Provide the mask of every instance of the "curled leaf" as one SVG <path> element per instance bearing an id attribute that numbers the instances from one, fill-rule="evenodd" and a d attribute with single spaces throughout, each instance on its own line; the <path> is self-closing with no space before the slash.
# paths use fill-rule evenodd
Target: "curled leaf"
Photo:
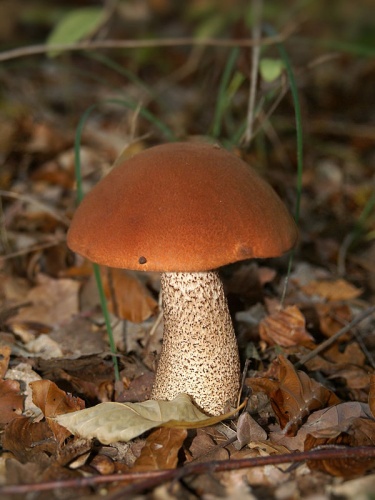
<path id="1" fill-rule="evenodd" d="M 276 373 L 273 380 L 268 377 L 257 379 L 251 379 L 247 382 L 253 390 L 260 390 L 266 392 L 269 396 L 272 407 L 279 420 L 281 428 L 283 428 L 286 435 L 294 436 L 301 425 L 311 412 L 329 406 L 337 404 L 341 401 L 330 391 L 310 377 L 303 371 L 297 371 L 289 361 L 284 356 L 280 356 L 275 360 L 273 368 Z"/>
<path id="2" fill-rule="evenodd" d="M 306 331 L 305 324 L 305 318 L 299 309 L 295 306 L 290 306 L 277 312 L 276 312 L 265 318 L 259 323 L 259 329 L 260 337 L 266 342 L 271 345 L 277 344 L 285 347 L 298 345 L 311 346 L 313 345 L 313 337 Z"/>
<path id="3" fill-rule="evenodd" d="M 180 394 L 175 399 L 168 401 L 149 400 L 141 403 L 102 403 L 94 407 L 68 414 L 55 416 L 55 421 L 66 428 L 72 433 L 88 439 L 96 438 L 105 445 L 118 441 L 128 441 L 155 427 L 195 428 L 212 425 L 231 416 L 237 411 L 217 417 L 208 417 L 194 406 L 187 394 Z"/>

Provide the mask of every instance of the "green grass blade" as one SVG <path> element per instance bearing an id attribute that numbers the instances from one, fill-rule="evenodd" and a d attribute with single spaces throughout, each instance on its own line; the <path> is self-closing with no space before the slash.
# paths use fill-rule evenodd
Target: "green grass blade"
<path id="1" fill-rule="evenodd" d="M 147 85 L 134 73 L 115 61 L 108 57 L 102 54 L 95 52 L 82 52 L 83 55 L 98 62 L 99 63 L 114 71 L 131 82 L 137 87 L 141 89 L 147 93 L 153 99 L 157 101 L 157 97 L 155 93 L 151 87 Z"/>
<path id="2" fill-rule="evenodd" d="M 109 342 L 114 370 L 115 380 L 120 381 L 120 375 L 116 348 L 106 299 L 100 274 L 100 269 L 97 264 L 93 264 L 93 269 L 97 287 L 99 294 L 101 306 L 106 326 Z M 82 201 L 84 196 L 82 184 L 80 149 L 82 135 L 84 126 L 90 114 L 98 105 L 91 105 L 82 116 L 78 125 L 75 137 L 75 173 L 77 188 L 77 200 L 78 204 Z"/>
<path id="3" fill-rule="evenodd" d="M 227 93 L 231 75 L 238 57 L 239 52 L 239 48 L 237 47 L 232 49 L 228 58 L 223 74 L 220 84 L 217 102 L 215 110 L 212 128 L 212 136 L 215 138 L 219 138 L 221 131 L 222 119 L 226 108 L 228 104 Z"/>
<path id="4" fill-rule="evenodd" d="M 295 211 L 295 220 L 298 225 L 299 222 L 302 191 L 303 158 L 303 137 L 302 118 L 300 105 L 297 86 L 290 60 L 288 55 L 282 43 L 277 44 L 277 48 L 284 63 L 288 77 L 293 100 L 295 116 L 296 128 L 297 156 L 297 195 Z M 294 257 L 295 252 L 294 248 L 290 254 L 286 279 L 284 288 L 281 299 L 281 304 L 283 304 L 285 297 Z M 276 31 L 271 26 L 267 25 L 264 28 L 268 35 L 276 35 Z"/>
<path id="5" fill-rule="evenodd" d="M 93 264 L 93 268 L 103 314 L 107 330 L 112 357 L 116 381 L 120 381 L 120 376 L 115 343 L 113 335 L 107 303 L 100 274 L 100 269 L 97 264 Z M 80 151 L 82 136 L 84 127 L 90 115 L 99 105 L 98 103 L 89 107 L 82 116 L 77 127 L 75 138 L 75 173 L 77 189 L 77 202 L 80 203 L 84 196 L 82 182 Z M 174 135 L 168 127 L 159 120 L 150 112 L 144 108 L 140 108 L 140 114 L 152 124 L 156 126 L 171 141 L 175 140 Z M 137 103 L 120 99 L 109 99 L 103 102 L 118 104 L 133 110 L 138 108 Z"/>

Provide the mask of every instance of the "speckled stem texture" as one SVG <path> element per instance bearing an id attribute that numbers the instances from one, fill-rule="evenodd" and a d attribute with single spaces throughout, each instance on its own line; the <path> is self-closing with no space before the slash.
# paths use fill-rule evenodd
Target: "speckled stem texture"
<path id="1" fill-rule="evenodd" d="M 152 396 L 156 399 L 170 400 L 180 393 L 187 393 L 202 410 L 211 415 L 220 415 L 227 409 L 228 405 L 235 406 L 239 390 L 240 370 L 237 344 L 221 280 L 216 272 L 200 272 L 198 273 L 163 273 L 161 278 L 164 320 L 164 328 L 163 345 L 157 370 Z"/>

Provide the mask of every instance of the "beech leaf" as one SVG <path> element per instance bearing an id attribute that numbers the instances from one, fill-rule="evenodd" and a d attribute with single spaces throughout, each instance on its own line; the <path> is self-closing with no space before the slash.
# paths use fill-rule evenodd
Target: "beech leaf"
<path id="1" fill-rule="evenodd" d="M 176 468 L 178 461 L 178 453 L 183 443 L 187 436 L 187 430 L 183 429 L 169 428 L 160 428 L 153 431 L 147 438 L 144 446 L 139 457 L 136 460 L 132 468 L 132 472 L 136 472 L 165 469 L 172 469 Z"/>
<path id="2" fill-rule="evenodd" d="M 358 297 L 362 294 L 362 290 L 357 288 L 345 280 L 339 279 L 334 281 L 324 280 L 316 281 L 312 281 L 307 285 L 302 288 L 304 292 L 308 295 L 317 295 L 321 297 L 331 301 L 346 300 L 350 300 L 354 299 Z"/>
<path id="3" fill-rule="evenodd" d="M 277 344 L 285 347 L 289 346 L 302 345 L 310 347 L 314 344 L 312 336 L 306 331 L 305 324 L 305 318 L 299 309 L 295 306 L 289 306 L 268 316 L 261 321 L 259 325 L 259 331 L 261 339 L 271 345 Z"/>
<path id="4" fill-rule="evenodd" d="M 273 362 L 274 380 L 267 377 L 248 379 L 247 384 L 255 391 L 263 391 L 268 394 L 273 409 L 279 420 L 281 428 L 284 429 L 284 433 L 289 436 L 294 436 L 305 419 L 313 412 L 322 408 L 334 405 L 340 402 L 339 398 L 329 390 L 310 377 L 304 372 L 296 370 L 290 362 L 284 356 L 280 356 Z"/>
<path id="5" fill-rule="evenodd" d="M 89 439 L 96 438 L 103 444 L 108 444 L 118 441 L 128 441 L 155 427 L 196 428 L 214 424 L 233 415 L 234 412 L 216 417 L 208 417 L 193 405 L 188 395 L 180 394 L 171 401 L 164 401 L 150 400 L 139 403 L 118 403 L 114 402 L 102 403 L 91 408 L 71 413 L 56 416 L 55 421 L 66 428 L 73 434 Z"/>

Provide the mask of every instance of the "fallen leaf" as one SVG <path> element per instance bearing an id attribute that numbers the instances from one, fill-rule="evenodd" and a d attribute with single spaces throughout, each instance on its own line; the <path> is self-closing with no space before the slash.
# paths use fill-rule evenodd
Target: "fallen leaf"
<path id="1" fill-rule="evenodd" d="M 29 383 L 42 379 L 35 371 L 33 371 L 30 365 L 26 363 L 19 363 L 12 368 L 7 371 L 6 375 L 6 379 L 11 380 L 15 380 L 21 383 L 21 395 L 25 397 L 23 414 L 26 416 L 32 416 L 35 418 L 41 414 L 41 410 L 33 403 L 32 398 L 32 391 Z"/>
<path id="2" fill-rule="evenodd" d="M 344 403 L 328 410 L 326 415 L 326 420 L 330 422 L 328 415 L 333 413 L 334 417 L 337 421 L 337 425 L 313 431 L 307 435 L 305 442 L 305 450 L 310 450 L 318 447 L 327 446 L 347 446 L 351 447 L 362 446 L 375 446 L 375 420 L 372 416 L 368 406 L 363 404 L 362 408 L 368 408 L 365 416 L 357 417 L 352 413 L 348 412 Z M 321 461 L 307 462 L 311 470 L 322 470 L 334 476 L 349 478 L 356 477 L 363 475 L 368 471 L 374 468 L 375 464 L 375 458 L 365 458 L 361 459 L 360 457 L 351 459 L 319 460 Z"/>
<path id="3" fill-rule="evenodd" d="M 203 429 L 197 429 L 196 433 L 188 449 L 185 453 L 187 462 L 195 461 L 196 462 L 203 462 L 209 460 L 217 461 L 218 460 L 225 460 L 229 458 L 229 454 L 228 450 L 220 445 L 226 442 L 225 436 L 215 428 L 211 428 L 209 433 Z"/>
<path id="4" fill-rule="evenodd" d="M 118 441 L 128 441 L 155 427 L 196 428 L 211 425 L 232 416 L 235 412 L 217 417 L 208 417 L 197 409 L 186 394 L 181 394 L 171 401 L 164 401 L 150 400 L 140 403 L 102 403 L 91 408 L 68 414 L 55 416 L 55 421 L 66 428 L 73 434 L 89 439 L 96 438 L 103 444 L 108 444 Z"/>
<path id="5" fill-rule="evenodd" d="M 254 420 L 248 412 L 245 412 L 240 415 L 238 419 L 237 426 L 237 438 L 239 442 L 240 448 L 253 441 L 263 441 L 267 439 L 267 434 L 265 430 Z"/>
<path id="6" fill-rule="evenodd" d="M 59 415 L 77 411 L 84 408 L 84 401 L 79 398 L 70 395 L 58 388 L 56 384 L 48 380 L 41 380 L 30 383 L 33 395 L 33 401 L 42 411 L 45 417 L 53 418 Z"/>
<path id="7" fill-rule="evenodd" d="M 1 379 L 5 377 L 6 371 L 7 373 L 10 358 L 11 350 L 12 349 L 8 346 L 1 346 L 0 349 L 0 377 Z"/>
<path id="8" fill-rule="evenodd" d="M 362 291 L 343 279 L 339 279 L 334 281 L 325 280 L 317 281 L 312 281 L 308 284 L 302 287 L 302 289 L 308 296 L 317 295 L 327 300 L 334 301 L 355 299 L 361 295 Z"/>
<path id="9" fill-rule="evenodd" d="M 357 390 L 365 391 L 366 395 L 369 386 L 371 369 L 366 364 L 366 359 L 364 354 L 360 347 L 355 341 L 346 346 L 344 351 L 342 352 L 339 345 L 335 344 L 324 352 L 324 356 L 317 356 L 306 363 L 306 367 L 308 371 L 315 372 L 320 371 L 328 380 L 335 380 L 340 379 L 345 380 L 347 387 L 353 395 L 352 399 L 358 399 L 358 393 L 352 392 Z M 363 401 L 362 397 L 360 400 Z"/>
<path id="10" fill-rule="evenodd" d="M 46 418 L 48 425 L 52 432 L 57 442 L 61 445 L 70 434 L 65 428 L 52 419 L 61 413 L 65 414 L 84 408 L 84 401 L 79 398 L 71 396 L 60 389 L 52 382 L 48 380 L 41 380 L 39 381 L 31 382 L 32 396 L 34 404 L 40 408 Z"/>
<path id="11" fill-rule="evenodd" d="M 2 444 L 4 449 L 12 452 L 21 463 L 25 463 L 29 461 L 34 461 L 37 455 L 41 452 L 51 454 L 55 452 L 57 447 L 57 442 L 53 439 L 53 435 L 46 421 L 38 422 L 34 422 L 28 417 L 14 419 L 5 429 Z"/>
<path id="12" fill-rule="evenodd" d="M 132 472 L 137 472 L 153 470 L 168 469 L 172 469 L 176 468 L 178 461 L 178 453 L 183 443 L 187 436 L 187 430 L 185 429 L 169 428 L 163 427 L 155 430 L 147 437 L 145 445 L 142 449 L 141 454 L 137 459 L 132 468 Z"/>
<path id="13" fill-rule="evenodd" d="M 314 345 L 313 338 L 306 330 L 305 325 L 305 318 L 299 309 L 295 306 L 290 306 L 268 316 L 262 320 L 259 325 L 259 331 L 261 339 L 271 346 L 276 344 L 285 347 L 298 345 L 302 345 L 313 348 Z"/>
<path id="14" fill-rule="evenodd" d="M 328 303 L 329 304 L 319 303 L 315 305 L 319 320 L 319 328 L 324 335 L 329 338 L 336 333 L 352 320 L 351 310 L 347 304 L 342 304 Z M 350 332 L 338 338 L 339 342 L 347 341 L 351 336 Z"/>
<path id="15" fill-rule="evenodd" d="M 302 371 L 297 371 L 290 362 L 284 356 L 279 356 L 274 362 L 272 367 L 274 379 L 268 377 L 248 379 L 246 382 L 255 391 L 263 391 L 268 394 L 273 409 L 285 434 L 289 436 L 294 436 L 301 425 L 311 412 L 319 409 L 339 403 L 341 401 L 333 393 L 317 382 Z"/>
<path id="16" fill-rule="evenodd" d="M 105 294 L 107 298 L 110 311 L 120 318 L 128 320 L 137 323 L 143 322 L 156 312 L 158 305 L 157 301 L 153 298 L 147 289 L 134 272 L 122 269 L 104 268 L 101 273 Z"/>
<path id="17" fill-rule="evenodd" d="M 80 286 L 78 282 L 70 279 L 53 279 L 43 275 L 38 275 L 38 284 L 27 293 L 26 301 L 31 303 L 30 307 L 24 307 L 12 321 L 18 322 L 27 321 L 34 321 L 52 326 L 70 321 L 73 316 L 78 313 L 79 308 L 78 299 L 78 291 Z"/>
<path id="18" fill-rule="evenodd" d="M 18 418 L 22 415 L 24 404 L 24 397 L 20 393 L 20 385 L 18 381 L 12 380 L 0 380 L 0 427 L 2 427 L 6 424 L 12 421 L 13 419 Z"/>

